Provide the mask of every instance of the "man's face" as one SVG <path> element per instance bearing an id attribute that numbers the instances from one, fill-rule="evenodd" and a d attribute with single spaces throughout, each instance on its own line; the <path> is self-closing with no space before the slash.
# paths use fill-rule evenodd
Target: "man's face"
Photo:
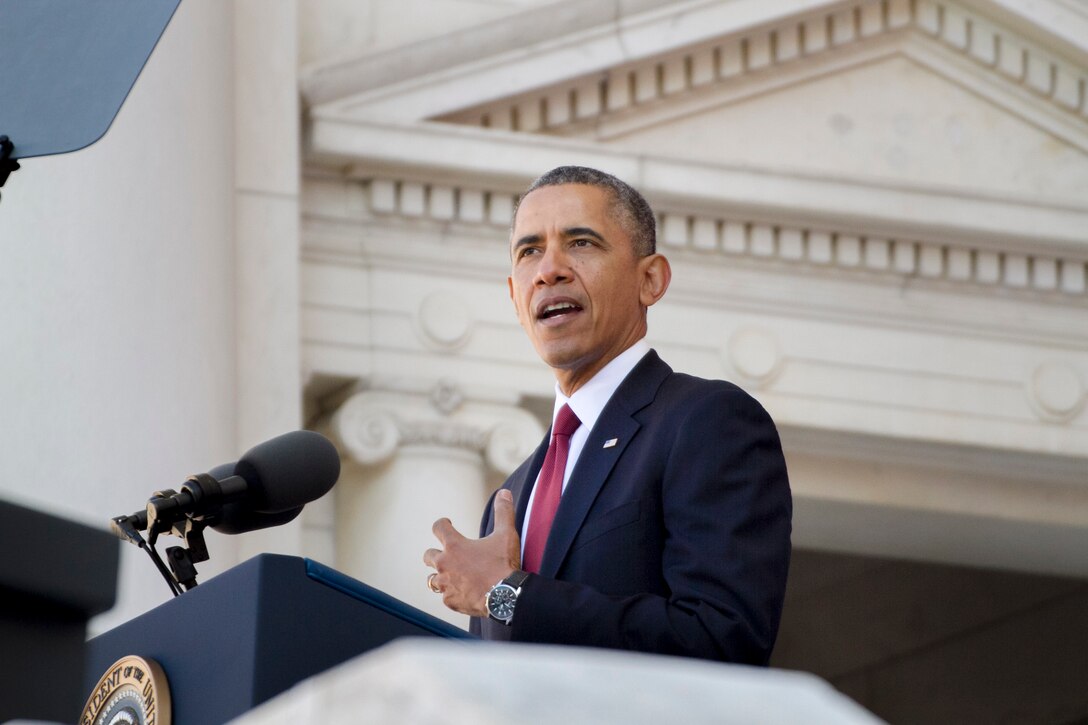
<path id="1" fill-rule="evenodd" d="M 637 257 L 630 237 L 611 210 L 612 196 L 605 188 L 579 184 L 540 187 L 526 196 L 518 209 L 511 240 L 512 270 L 508 283 L 519 320 L 541 358 L 554 369 L 562 390 L 568 395 L 594 376 L 603 366 L 646 334 L 645 309 L 664 293 L 652 278 L 664 264 L 667 287 L 667 264 L 661 256 Z"/>

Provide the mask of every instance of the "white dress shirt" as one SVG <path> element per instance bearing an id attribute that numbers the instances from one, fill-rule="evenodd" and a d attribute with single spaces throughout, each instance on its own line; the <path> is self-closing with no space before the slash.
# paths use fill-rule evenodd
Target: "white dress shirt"
<path id="1" fill-rule="evenodd" d="M 651 348 L 645 339 L 641 339 L 612 360 L 591 379 L 569 397 L 563 394 L 557 382 L 555 388 L 556 396 L 553 408 L 552 427 L 561 408 L 568 404 L 581 424 L 571 437 L 563 480 L 563 491 L 565 492 L 570 476 L 593 428 L 604 408 L 621 383 Z M 535 483 L 528 502 L 522 530 L 521 545 L 524 557 L 525 536 L 531 515 L 536 489 Z"/>

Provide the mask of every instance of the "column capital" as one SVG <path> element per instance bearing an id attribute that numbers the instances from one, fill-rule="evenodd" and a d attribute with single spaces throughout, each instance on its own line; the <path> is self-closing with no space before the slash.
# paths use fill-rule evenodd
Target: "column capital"
<path id="1" fill-rule="evenodd" d="M 417 446 L 454 448 L 481 455 L 487 464 L 503 475 L 511 473 L 538 445 L 545 433 L 541 423 L 529 412 L 511 403 L 477 399 L 470 396 L 454 381 L 440 380 L 430 387 L 401 385 L 396 388 L 367 389 L 349 396 L 332 417 L 331 429 L 340 448 L 355 461 L 364 465 L 376 465 L 391 459 L 400 448 Z"/>

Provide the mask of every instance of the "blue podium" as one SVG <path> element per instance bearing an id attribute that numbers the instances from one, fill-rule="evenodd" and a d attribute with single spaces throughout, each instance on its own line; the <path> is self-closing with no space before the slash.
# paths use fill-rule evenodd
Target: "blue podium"
<path id="1" fill-rule="evenodd" d="M 255 557 L 188 592 L 90 641 L 84 691 L 90 695 L 99 677 L 118 659 L 130 655 L 153 659 L 161 665 L 169 682 L 173 725 L 202 725 L 224 722 L 247 711 L 306 678 L 392 640 L 408 636 L 432 636 L 473 640 L 475 636 L 317 562 L 295 557 L 266 554 Z"/>

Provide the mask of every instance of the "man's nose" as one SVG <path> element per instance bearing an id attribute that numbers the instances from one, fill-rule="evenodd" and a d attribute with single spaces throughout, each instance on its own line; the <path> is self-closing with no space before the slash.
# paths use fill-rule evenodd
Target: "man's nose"
<path id="1" fill-rule="evenodd" d="M 547 244 L 542 253 L 542 257 L 537 268 L 536 283 L 540 285 L 552 285 L 570 280 L 571 276 L 570 260 L 563 244 Z"/>

